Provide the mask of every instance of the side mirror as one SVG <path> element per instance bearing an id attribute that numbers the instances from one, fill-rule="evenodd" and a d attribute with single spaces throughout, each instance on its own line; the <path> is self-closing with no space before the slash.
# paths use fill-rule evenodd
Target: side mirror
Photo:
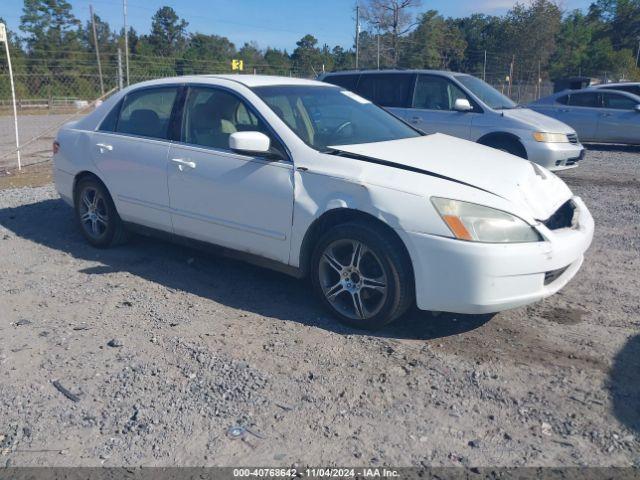
<path id="1" fill-rule="evenodd" d="M 244 131 L 240 132 L 236 132 L 231 134 L 229 138 L 229 148 L 238 152 L 251 154 L 264 153 L 270 153 L 270 140 L 268 136 L 258 131 Z"/>
<path id="2" fill-rule="evenodd" d="M 468 112 L 473 110 L 473 108 L 470 103 L 468 99 L 458 98 L 455 102 L 454 106 L 454 110 L 460 112 Z"/>

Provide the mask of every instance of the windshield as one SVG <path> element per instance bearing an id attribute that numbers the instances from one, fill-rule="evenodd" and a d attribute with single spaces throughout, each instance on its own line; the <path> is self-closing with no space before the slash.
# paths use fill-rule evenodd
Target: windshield
<path id="1" fill-rule="evenodd" d="M 258 87 L 253 89 L 265 102 L 293 131 L 303 141 L 316 150 L 323 151 L 332 146 L 369 143 L 387 141 L 422 136 L 418 132 L 381 108 L 350 92 L 336 87 L 283 85 Z"/>
<path id="2" fill-rule="evenodd" d="M 476 77 L 468 75 L 457 75 L 455 78 L 484 103 L 491 108 L 496 109 L 512 109 L 517 107 L 517 104 L 482 80 Z"/>

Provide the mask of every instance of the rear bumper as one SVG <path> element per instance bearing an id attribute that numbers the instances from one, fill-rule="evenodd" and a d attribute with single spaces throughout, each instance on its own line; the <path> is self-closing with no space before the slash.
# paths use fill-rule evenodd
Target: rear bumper
<path id="1" fill-rule="evenodd" d="M 70 205 L 73 206 L 73 198 L 74 176 L 69 173 L 59 169 L 54 166 L 53 170 L 53 174 L 55 187 L 57 191 L 63 200 Z"/>
<path id="2" fill-rule="evenodd" d="M 563 170 L 576 167 L 579 161 L 584 158 L 585 150 L 583 146 L 579 143 L 575 144 L 569 143 L 551 143 L 537 142 L 533 140 L 523 143 L 527 153 L 528 159 L 552 171 Z"/>
<path id="3" fill-rule="evenodd" d="M 491 244 L 459 241 L 454 239 L 419 233 L 405 234 L 414 266 L 417 305 L 420 309 L 470 314 L 491 313 L 526 305 L 552 295 L 565 286 L 577 272 L 582 264 L 585 252 L 590 246 L 594 230 L 593 219 L 584 204 L 578 197 L 573 197 L 578 209 L 578 224 L 573 228 L 551 231 L 541 226 L 540 231 L 547 241 L 533 243 L 511 244 Z"/>

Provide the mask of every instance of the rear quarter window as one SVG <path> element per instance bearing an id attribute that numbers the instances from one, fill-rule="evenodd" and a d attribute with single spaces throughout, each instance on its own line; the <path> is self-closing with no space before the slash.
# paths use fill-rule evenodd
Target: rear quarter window
<path id="1" fill-rule="evenodd" d="M 121 99 L 109 112 L 103 120 L 100 125 L 98 129 L 99 131 L 110 132 L 114 132 L 116 128 L 118 117 L 122 103 Z"/>

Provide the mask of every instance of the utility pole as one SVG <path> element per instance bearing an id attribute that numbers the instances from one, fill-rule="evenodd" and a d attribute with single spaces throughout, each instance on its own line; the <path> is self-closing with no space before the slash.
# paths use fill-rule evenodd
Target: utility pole
<path id="1" fill-rule="evenodd" d="M 639 65 L 640 57 L 640 36 L 638 36 L 638 48 L 636 58 L 636 67 L 640 66 Z"/>
<path id="2" fill-rule="evenodd" d="M 94 12 L 91 3 L 89 7 L 91 18 L 93 34 L 94 43 L 96 54 L 98 68 L 99 80 L 100 84 L 101 96 L 104 95 L 104 85 L 103 81 L 102 72 L 101 61 L 99 53 L 99 48 L 96 28 Z"/>
<path id="3" fill-rule="evenodd" d="M 513 76 L 515 59 L 515 55 L 513 55 L 511 64 L 510 65 L 509 81 L 508 86 L 508 96 L 511 97 L 513 80 Z"/>
<path id="4" fill-rule="evenodd" d="M 123 86 L 123 82 L 122 63 L 122 52 L 120 48 L 118 48 L 117 51 L 117 81 L 119 90 L 122 90 Z"/>
<path id="5" fill-rule="evenodd" d="M 487 58 L 487 50 L 484 50 L 484 54 L 483 73 L 483 81 L 487 82 L 486 81 L 486 76 Z"/>
<path id="6" fill-rule="evenodd" d="M 360 21 L 359 8 L 359 4 L 356 4 L 356 30 L 355 35 L 356 33 L 355 43 L 356 47 L 355 60 L 355 68 L 358 69 L 359 65 L 359 45 Z"/>
<path id="7" fill-rule="evenodd" d="M 380 33 L 378 30 L 377 41 L 377 69 L 380 70 Z"/>
<path id="8" fill-rule="evenodd" d="M 7 60 L 8 64 L 8 68 L 12 98 L 13 113 L 14 119 L 14 127 L 18 170 L 21 170 L 21 158 L 17 112 L 15 89 L 12 66 L 10 55 L 9 42 L 9 36 L 6 27 L 4 23 L 0 23 L 0 43 L 4 41 Z"/>
<path id="9" fill-rule="evenodd" d="M 542 97 L 541 92 L 542 79 L 541 76 L 541 60 L 539 60 L 538 65 L 538 97 L 536 98 L 540 99 Z"/>
<path id="10" fill-rule="evenodd" d="M 123 8 L 124 28 L 125 52 L 126 74 L 126 81 L 127 87 L 129 84 L 129 54 L 128 39 L 127 16 L 127 0 L 123 0 Z"/>

